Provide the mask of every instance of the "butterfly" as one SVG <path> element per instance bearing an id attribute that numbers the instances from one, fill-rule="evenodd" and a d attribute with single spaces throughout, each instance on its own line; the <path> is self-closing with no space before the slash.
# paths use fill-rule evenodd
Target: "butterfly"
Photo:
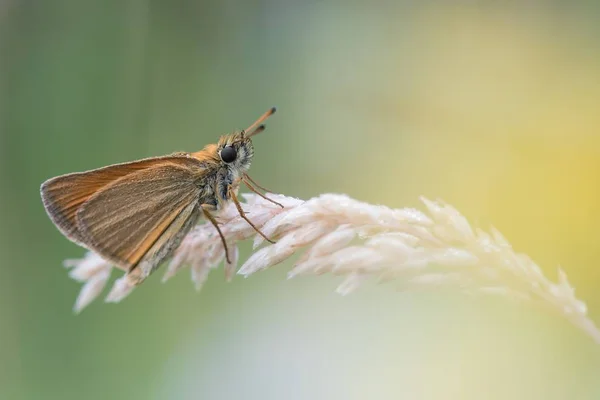
<path id="1" fill-rule="evenodd" d="M 237 192 L 241 183 L 262 197 L 282 207 L 279 203 L 267 198 L 260 190 L 267 191 L 247 174 L 254 155 L 252 137 L 265 129 L 264 121 L 276 111 L 273 106 L 246 129 L 221 136 L 217 144 L 209 144 L 199 151 L 191 153 L 180 152 L 165 156 L 149 158 L 51 178 L 41 185 L 41 195 L 47 214 L 63 235 L 72 241 L 98 254 L 126 272 L 130 282 L 137 285 L 142 282 L 166 259 L 170 257 L 190 230 L 202 217 L 214 225 L 223 243 L 227 261 L 230 262 L 227 242 L 214 216 L 230 202 L 234 203 L 241 217 L 268 241 L 272 242 L 248 219 L 237 198 Z"/>

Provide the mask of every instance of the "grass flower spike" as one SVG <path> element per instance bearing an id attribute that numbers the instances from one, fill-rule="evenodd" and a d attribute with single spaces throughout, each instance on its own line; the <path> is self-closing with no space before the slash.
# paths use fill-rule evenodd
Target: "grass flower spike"
<path id="1" fill-rule="evenodd" d="M 296 253 L 303 252 L 289 273 L 289 277 L 330 273 L 344 278 L 336 291 L 343 295 L 351 293 L 370 278 L 380 281 L 395 281 L 404 290 L 450 287 L 469 293 L 499 295 L 540 304 L 562 316 L 600 343 L 600 332 L 588 317 L 585 303 L 577 299 L 564 271 L 559 269 L 557 283 L 546 278 L 537 264 L 524 254 L 515 252 L 508 241 L 494 227 L 488 232 L 472 228 L 466 218 L 448 204 L 422 198 L 427 213 L 411 208 L 396 209 L 359 202 L 344 195 L 324 194 L 306 201 L 280 195 L 269 194 L 270 198 L 283 205 L 283 209 L 257 195 L 245 193 L 243 206 L 255 225 L 269 237 L 277 239 L 275 244 L 270 244 L 242 219 L 232 203 L 219 214 L 218 220 L 230 250 L 231 263 L 227 263 L 221 240 L 212 224 L 200 224 L 188 234 L 166 268 L 164 282 L 181 270 L 189 267 L 192 279 L 197 289 L 201 288 L 211 270 L 224 263 L 226 279 L 231 280 L 235 273 L 248 276 L 282 262 Z M 84 283 L 74 307 L 77 313 L 99 296 L 109 279 L 112 266 L 91 251 L 82 259 L 64 261 L 72 278 Z M 134 289 L 135 285 L 124 276 L 116 281 L 106 298 L 106 302 L 119 302 Z M 253 238 L 255 251 L 237 270 L 239 255 L 237 242 Z"/>

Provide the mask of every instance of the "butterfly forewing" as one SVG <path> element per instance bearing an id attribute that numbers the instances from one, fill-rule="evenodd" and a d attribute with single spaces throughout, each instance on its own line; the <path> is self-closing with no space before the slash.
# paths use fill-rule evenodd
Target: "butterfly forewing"
<path id="1" fill-rule="evenodd" d="M 157 165 L 138 171 L 124 179 L 116 180 L 89 198 L 76 212 L 76 221 L 79 233 L 87 247 L 124 269 L 132 269 L 157 242 L 168 243 L 170 238 L 177 232 L 170 228 L 171 224 L 184 225 L 187 220 L 177 220 L 183 211 L 190 218 L 194 213 L 190 211 L 197 204 L 201 188 L 200 182 L 205 172 L 196 160 L 183 158 L 167 162 L 163 161 Z M 153 250 L 158 253 L 160 247 Z"/>
<path id="2" fill-rule="evenodd" d="M 153 166 L 160 160 L 178 160 L 183 157 L 173 156 L 146 159 L 132 162 L 114 165 L 90 171 L 59 176 L 48 180 L 41 185 L 41 193 L 45 209 L 52 220 L 63 234 L 73 241 L 85 246 L 76 222 L 76 214 L 81 205 L 99 191 L 116 180 L 128 175 Z"/>

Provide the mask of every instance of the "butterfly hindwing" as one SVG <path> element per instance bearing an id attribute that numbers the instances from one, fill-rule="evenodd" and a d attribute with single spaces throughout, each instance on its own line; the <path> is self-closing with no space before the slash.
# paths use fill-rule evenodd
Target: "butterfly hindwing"
<path id="1" fill-rule="evenodd" d="M 128 277 L 131 283 L 139 284 L 153 272 L 166 258 L 170 256 L 179 245 L 185 236 L 196 223 L 201 213 L 201 207 L 196 203 L 192 203 L 182 210 L 154 244 L 148 250 L 137 264 L 133 268 L 129 270 Z"/>

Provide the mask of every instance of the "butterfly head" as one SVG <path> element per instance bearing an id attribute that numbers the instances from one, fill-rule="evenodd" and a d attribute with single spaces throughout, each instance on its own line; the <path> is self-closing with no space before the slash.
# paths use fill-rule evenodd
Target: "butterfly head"
<path id="1" fill-rule="evenodd" d="M 220 164 L 221 168 L 226 168 L 230 171 L 232 176 L 237 177 L 247 172 L 250 167 L 254 153 L 254 149 L 251 138 L 265 129 L 264 121 L 276 111 L 276 107 L 272 107 L 246 129 L 229 134 L 221 136 L 217 144 L 213 144 L 206 146 L 203 150 L 190 154 L 199 160 L 212 164 Z"/>
<path id="2" fill-rule="evenodd" d="M 221 164 L 229 169 L 235 170 L 242 173 L 247 172 L 250 167 L 254 153 L 254 149 L 251 138 L 251 137 L 242 131 L 222 136 L 217 145 L 217 151 Z"/>
<path id="3" fill-rule="evenodd" d="M 273 107 L 260 117 L 251 125 L 247 129 L 227 135 L 221 137 L 217 145 L 217 153 L 221 162 L 234 172 L 243 173 L 247 172 L 250 166 L 254 153 L 254 148 L 252 142 L 251 137 L 261 132 L 266 128 L 263 122 L 275 112 L 277 108 Z"/>

